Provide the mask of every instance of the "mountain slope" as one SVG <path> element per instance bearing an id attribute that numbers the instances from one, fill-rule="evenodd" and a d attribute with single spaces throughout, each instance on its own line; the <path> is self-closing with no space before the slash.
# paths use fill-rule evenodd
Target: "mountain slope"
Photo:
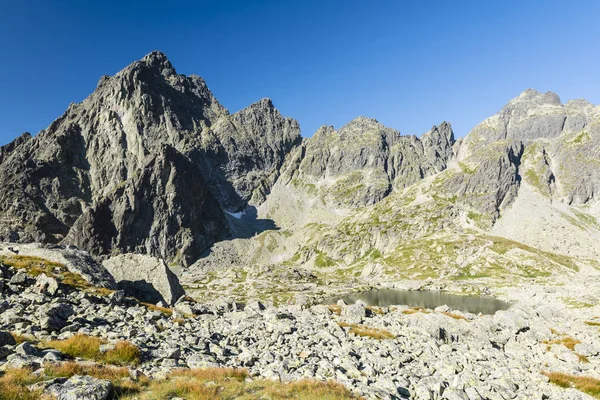
<path id="1" fill-rule="evenodd" d="M 445 123 L 419 138 L 401 136 L 371 120 L 359 118 L 338 131 L 324 127 L 292 154 L 269 198 L 258 208 L 262 215 L 271 217 L 285 231 L 265 232 L 255 238 L 217 244 L 209 256 L 201 259 L 182 275 L 186 284 L 200 294 L 225 289 L 262 294 L 278 292 L 281 299 L 309 288 L 317 291 L 325 282 L 330 287 L 350 285 L 357 287 L 396 282 L 408 279 L 434 279 L 444 283 L 462 282 L 475 288 L 481 279 L 499 283 L 570 275 L 582 268 L 599 267 L 600 204 L 597 200 L 597 162 L 600 158 L 600 119 L 591 105 L 578 101 L 561 104 L 557 96 L 528 90 L 508 104 L 500 113 L 483 122 L 464 138 L 455 143 Z M 566 172 L 572 170 L 570 157 L 580 170 L 576 177 Z M 237 272 L 228 275 L 222 271 L 221 264 Z M 289 273 L 294 275 L 293 283 L 289 282 Z"/>
<path id="2" fill-rule="evenodd" d="M 223 209 L 235 211 L 250 202 L 260 203 L 274 182 L 284 157 L 301 139 L 296 121 L 282 117 L 269 100 L 263 100 L 233 115 L 218 103 L 202 79 L 196 76 L 178 75 L 163 53 L 153 52 L 111 77 L 103 76 L 94 92 L 80 104 L 72 104 L 64 114 L 34 138 L 25 135 L 1 149 L 0 178 L 0 239 L 7 241 L 35 241 L 78 245 L 99 255 L 136 251 L 187 263 L 195 260 L 205 248 L 217 240 L 228 236 L 229 229 Z"/>

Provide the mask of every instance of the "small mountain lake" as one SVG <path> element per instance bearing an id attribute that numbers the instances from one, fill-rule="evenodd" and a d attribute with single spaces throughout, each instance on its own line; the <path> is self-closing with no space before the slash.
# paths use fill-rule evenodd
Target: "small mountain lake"
<path id="1" fill-rule="evenodd" d="M 359 300 L 363 301 L 368 305 L 377 306 L 405 305 L 411 307 L 420 307 L 433 309 L 439 306 L 446 305 L 452 309 L 475 314 L 479 313 L 492 315 L 499 310 L 507 310 L 512 304 L 490 297 L 462 296 L 445 293 L 437 291 L 413 291 L 393 289 L 381 289 L 333 297 L 322 301 L 321 304 L 334 304 L 340 299 L 348 304 L 352 304 Z"/>

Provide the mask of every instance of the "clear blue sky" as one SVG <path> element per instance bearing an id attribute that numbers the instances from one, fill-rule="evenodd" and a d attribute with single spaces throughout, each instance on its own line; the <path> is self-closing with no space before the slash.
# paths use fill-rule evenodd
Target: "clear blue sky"
<path id="1" fill-rule="evenodd" d="M 458 137 L 466 134 L 474 125 L 496 112 L 511 98 L 527 88 L 557 92 L 563 101 L 583 97 L 600 104 L 600 1 L 512 1 L 402 1 L 334 0 L 272 1 L 91 1 L 16 1 L 0 0 L 0 143 L 5 143 L 24 131 L 37 132 L 63 113 L 70 102 L 79 102 L 93 91 L 101 75 L 114 73 L 156 48 L 166 53 L 179 73 L 202 75 L 221 103 L 232 113 L 263 97 L 270 97 L 283 114 L 298 119 L 304 136 L 310 136 L 323 124 L 339 127 L 358 115 L 370 116 L 405 133 L 421 133 L 444 120 L 451 122 Z"/>

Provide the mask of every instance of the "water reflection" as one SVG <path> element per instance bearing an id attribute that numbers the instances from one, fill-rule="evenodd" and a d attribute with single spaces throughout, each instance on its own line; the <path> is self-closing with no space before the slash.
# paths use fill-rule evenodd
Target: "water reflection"
<path id="1" fill-rule="evenodd" d="M 441 292 L 431 291 L 411 291 L 392 289 L 381 289 L 335 297 L 324 300 L 321 304 L 334 304 L 340 299 L 344 300 L 347 304 L 352 304 L 359 300 L 373 306 L 406 305 L 412 307 L 422 307 L 431 309 L 443 305 L 447 305 L 452 309 L 472 313 L 493 314 L 499 310 L 505 310 L 510 307 L 510 303 L 495 299 L 486 297 L 460 296 Z"/>

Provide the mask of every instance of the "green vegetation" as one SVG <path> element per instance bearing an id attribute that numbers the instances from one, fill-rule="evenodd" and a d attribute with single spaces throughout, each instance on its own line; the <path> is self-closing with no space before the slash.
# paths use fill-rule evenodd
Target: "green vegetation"
<path id="1" fill-rule="evenodd" d="M 461 162 L 459 162 L 459 165 L 463 173 L 470 175 L 474 174 L 477 170 L 477 168 L 475 167 L 471 167 L 465 163 Z"/>
<path id="2" fill-rule="evenodd" d="M 565 304 L 571 308 L 590 308 L 594 306 L 595 305 L 590 303 L 579 301 L 572 297 L 564 297 L 560 299 L 565 303 Z"/>
<path id="3" fill-rule="evenodd" d="M 317 255 L 314 262 L 315 267 L 320 268 L 328 268 L 337 265 L 337 263 L 323 253 L 319 251 L 317 251 Z"/>
<path id="4" fill-rule="evenodd" d="M 570 143 L 578 145 L 590 140 L 590 136 L 588 132 L 584 130 L 582 130 L 574 139 L 570 141 Z"/>
<path id="5" fill-rule="evenodd" d="M 542 176 L 536 172 L 533 168 L 531 168 L 526 170 L 524 175 L 526 182 L 537 189 L 539 193 L 547 197 L 549 196 L 549 190 L 547 184 L 543 180 Z"/>

